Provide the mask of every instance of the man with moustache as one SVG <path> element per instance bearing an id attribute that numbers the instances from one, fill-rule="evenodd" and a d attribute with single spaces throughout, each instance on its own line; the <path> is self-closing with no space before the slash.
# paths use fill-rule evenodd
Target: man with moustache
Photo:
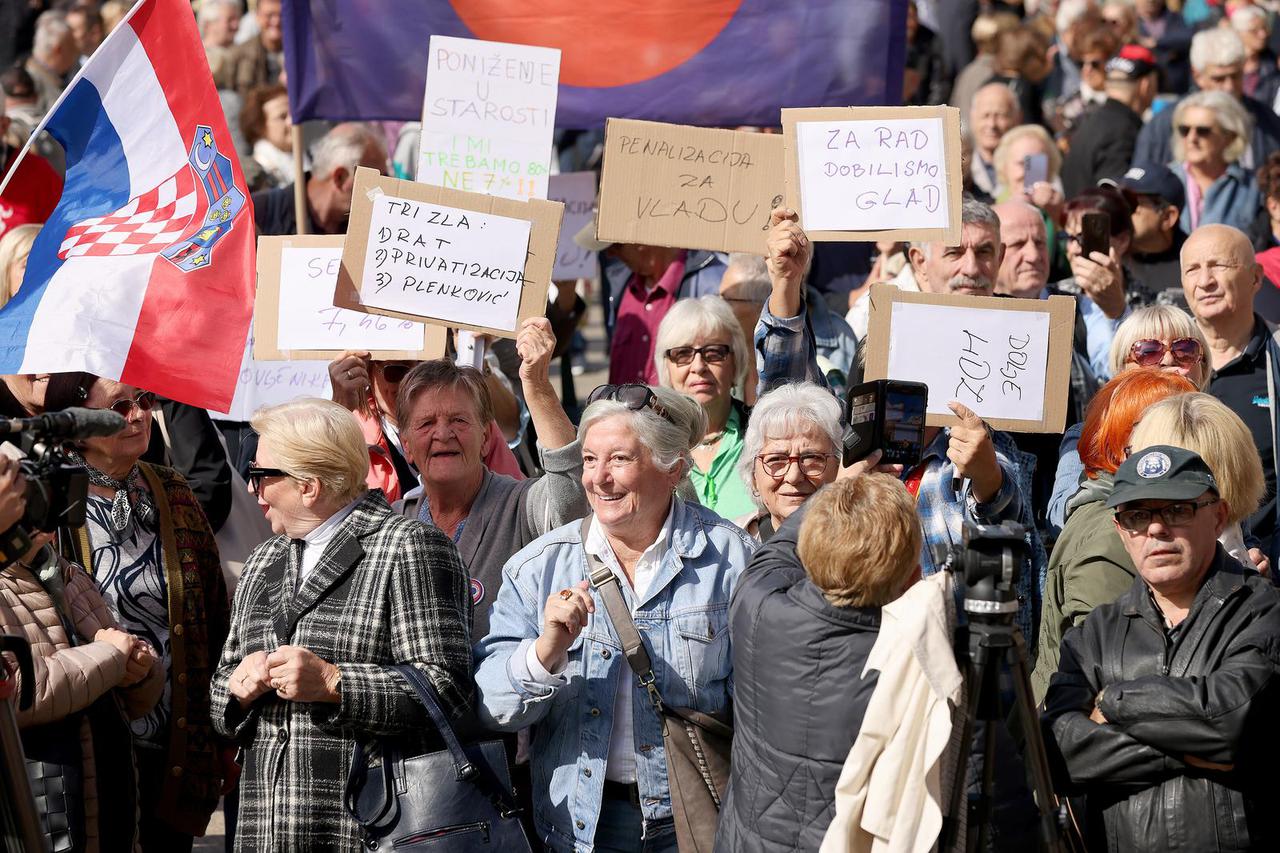
<path id="1" fill-rule="evenodd" d="M 1061 662 L 1046 694 L 1043 724 L 1057 792 L 1087 795 L 1089 850 L 1116 851 L 1275 849 L 1280 819 L 1270 804 L 1271 772 L 1280 740 L 1274 728 L 1280 657 L 1280 597 L 1270 581 L 1232 559 L 1217 540 L 1229 516 L 1212 472 L 1196 453 L 1170 446 L 1152 446 L 1128 458 L 1118 470 L 1108 506 L 1115 509 L 1115 526 L 1139 574 L 1130 590 L 1115 602 L 1100 606 L 1063 638 Z"/>

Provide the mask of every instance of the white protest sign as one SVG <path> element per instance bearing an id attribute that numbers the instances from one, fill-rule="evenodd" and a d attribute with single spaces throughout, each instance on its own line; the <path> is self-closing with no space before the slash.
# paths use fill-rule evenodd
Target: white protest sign
<path id="1" fill-rule="evenodd" d="M 430 41 L 417 176 L 419 182 L 467 191 L 513 198 L 546 198 L 558 88 L 560 53 L 559 49 L 432 35 Z"/>
<path id="2" fill-rule="evenodd" d="M 872 285 L 865 374 L 867 380 L 883 378 L 924 383 L 929 388 L 926 423 L 931 426 L 948 426 L 957 422 L 947 403 L 956 400 L 974 411 L 993 428 L 1026 432 L 1061 432 L 1065 423 L 1075 311 L 1074 299 L 1056 296 L 1041 300 L 904 292 L 889 284 Z"/>
<path id="3" fill-rule="evenodd" d="M 922 304 L 900 303 L 894 306 L 895 314 L 889 344 L 888 370 L 890 378 L 923 382 L 929 387 L 928 414 L 949 414 L 948 401 L 959 401 L 983 417 L 1038 421 L 1043 418 L 1046 374 L 1049 348 L 1049 313 L 1001 312 Z M 921 346 L 925 334 L 929 345 Z"/>
<path id="4" fill-rule="evenodd" d="M 425 329 L 424 324 L 366 314 L 337 307 L 332 304 L 342 252 L 341 246 L 318 248 L 285 248 L 281 249 L 279 310 L 276 347 L 280 350 L 390 350 L 417 351 L 423 348 Z"/>
<path id="5" fill-rule="evenodd" d="M 552 277 L 554 281 L 574 280 L 580 278 L 594 278 L 598 273 L 598 257 L 596 253 L 578 246 L 574 241 L 574 236 L 593 219 L 596 194 L 596 177 L 594 172 L 573 172 L 551 175 L 548 198 L 563 203 L 565 207 L 560 230 L 556 256 Z"/>
<path id="6" fill-rule="evenodd" d="M 948 107 L 922 107 L 914 108 L 830 108 L 783 110 L 788 204 L 799 211 L 801 224 L 813 239 L 874 240 L 895 236 L 910 239 L 944 239 L 950 244 L 959 241 L 960 167 L 958 110 Z"/>
<path id="7" fill-rule="evenodd" d="M 360 293 L 362 305 L 455 323 L 514 331 L 517 324 L 531 225 L 527 220 L 382 195 L 373 199 Z"/>
<path id="8" fill-rule="evenodd" d="M 331 392 L 327 361 L 320 360 L 270 361 L 257 361 L 252 356 L 254 339 L 251 334 L 244 354 L 231 407 L 228 413 L 221 413 L 210 410 L 210 414 L 214 419 L 247 422 L 260 407 L 287 402 L 306 395 L 330 400 Z"/>

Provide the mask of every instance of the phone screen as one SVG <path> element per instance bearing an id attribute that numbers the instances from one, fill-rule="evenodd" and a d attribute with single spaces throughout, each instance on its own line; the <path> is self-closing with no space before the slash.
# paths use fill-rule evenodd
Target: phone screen
<path id="1" fill-rule="evenodd" d="M 883 431 L 886 451 L 893 451 L 918 457 L 925 420 L 927 398 L 925 394 L 896 392 L 891 390 L 886 395 Z"/>
<path id="2" fill-rule="evenodd" d="M 1023 159 L 1024 169 L 1023 187 L 1025 192 L 1030 193 L 1035 183 L 1048 181 L 1048 156 L 1044 154 L 1025 155 Z"/>

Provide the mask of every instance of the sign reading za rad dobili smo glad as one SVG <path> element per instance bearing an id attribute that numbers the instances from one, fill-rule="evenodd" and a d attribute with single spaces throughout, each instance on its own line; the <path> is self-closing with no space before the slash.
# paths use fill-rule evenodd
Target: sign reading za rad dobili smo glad
<path id="1" fill-rule="evenodd" d="M 530 316 L 543 316 L 564 205 L 540 199 L 519 200 L 471 193 L 379 176 L 373 169 L 357 169 L 351 216 L 333 303 L 338 307 L 514 338 L 519 323 Z"/>
<path id="2" fill-rule="evenodd" d="M 610 118 L 607 125 L 596 236 L 602 241 L 721 251 L 764 254 L 771 210 L 782 201 L 782 138 L 778 135 Z"/>
<path id="3" fill-rule="evenodd" d="M 782 109 L 787 205 L 800 212 L 800 223 L 812 239 L 829 241 L 936 240 L 951 245 L 960 243 L 962 182 L 960 148 L 959 112 L 954 107 L 873 107 Z"/>
<path id="4" fill-rule="evenodd" d="M 1041 300 L 905 292 L 889 284 L 872 285 L 865 378 L 922 382 L 929 388 L 925 422 L 931 426 L 950 426 L 957 422 L 947 403 L 958 400 L 996 429 L 1020 432 L 1062 432 L 1065 422 L 1075 311 L 1074 299 L 1060 295 Z"/>

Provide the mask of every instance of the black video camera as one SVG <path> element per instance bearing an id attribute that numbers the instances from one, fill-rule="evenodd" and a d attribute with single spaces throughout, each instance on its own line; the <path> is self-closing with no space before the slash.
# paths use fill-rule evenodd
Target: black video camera
<path id="1" fill-rule="evenodd" d="M 18 450 L 20 470 L 26 480 L 26 507 L 23 517 L 9 529 L 0 534 L 0 568 L 19 558 L 30 549 L 33 534 L 52 532 L 63 526 L 78 527 L 85 523 L 88 477 L 84 468 L 70 461 L 63 446 L 64 442 L 97 436 L 111 435 L 126 427 L 125 419 L 113 411 L 72 408 L 63 411 L 26 419 L 0 419 L 0 433 L 14 435 L 11 445 Z"/>
<path id="2" fill-rule="evenodd" d="M 950 548 L 945 554 L 944 569 L 958 573 L 963 578 L 965 586 L 964 610 L 974 617 L 1012 617 L 1018 609 L 1016 588 L 1022 563 L 1028 551 L 1024 526 L 1012 521 L 1006 521 L 999 525 L 980 525 L 966 521 L 963 527 L 961 548 Z"/>

